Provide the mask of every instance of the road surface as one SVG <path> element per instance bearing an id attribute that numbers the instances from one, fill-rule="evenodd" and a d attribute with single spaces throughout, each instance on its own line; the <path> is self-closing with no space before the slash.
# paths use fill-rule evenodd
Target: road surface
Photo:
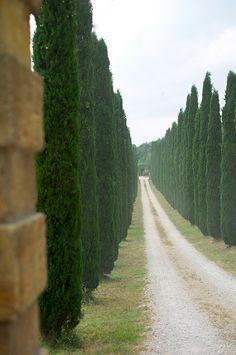
<path id="1" fill-rule="evenodd" d="M 187 355 L 196 354 L 236 354 L 236 278 L 225 272 L 198 252 L 185 239 L 172 223 L 158 202 L 150 186 L 148 178 L 140 177 L 141 186 L 147 260 L 148 280 L 147 290 L 152 316 L 152 328 L 147 337 L 143 354 Z"/>

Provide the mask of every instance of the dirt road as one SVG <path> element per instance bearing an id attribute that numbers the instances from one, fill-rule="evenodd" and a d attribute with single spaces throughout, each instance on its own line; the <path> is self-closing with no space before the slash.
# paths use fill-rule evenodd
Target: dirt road
<path id="1" fill-rule="evenodd" d="M 236 354 L 236 278 L 226 273 L 195 250 L 184 238 L 169 219 L 157 200 L 151 189 L 148 178 L 140 178 L 141 184 L 147 258 L 148 280 L 147 290 L 153 319 L 152 329 L 147 338 L 143 354 L 168 354 L 172 355 L 211 354 Z"/>

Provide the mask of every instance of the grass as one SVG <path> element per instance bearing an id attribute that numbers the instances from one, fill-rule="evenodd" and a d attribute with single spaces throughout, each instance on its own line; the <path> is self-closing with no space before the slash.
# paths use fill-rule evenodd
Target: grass
<path id="1" fill-rule="evenodd" d="M 88 302 L 84 303 L 83 310 L 84 316 L 79 325 L 72 334 L 64 338 L 56 349 L 51 349 L 49 353 L 52 355 L 71 354 L 132 354 L 136 352 L 138 348 L 142 343 L 145 331 L 148 325 L 148 313 L 144 304 L 145 265 L 144 238 L 140 191 L 135 204 L 132 223 L 129 229 L 127 239 L 120 244 L 120 253 L 114 269 L 108 279 L 104 280 L 93 294 L 93 298 Z"/>
<path id="2" fill-rule="evenodd" d="M 221 267 L 226 271 L 231 273 L 236 276 L 236 246 L 231 247 L 227 247 L 222 240 L 217 240 L 209 236 L 204 236 L 196 226 L 193 226 L 185 219 L 174 209 L 171 206 L 160 192 L 156 190 L 153 184 L 151 182 L 151 186 L 161 205 L 171 220 L 175 225 L 179 231 L 183 234 L 188 241 L 192 244 L 203 254 L 209 259 L 213 261 Z"/>

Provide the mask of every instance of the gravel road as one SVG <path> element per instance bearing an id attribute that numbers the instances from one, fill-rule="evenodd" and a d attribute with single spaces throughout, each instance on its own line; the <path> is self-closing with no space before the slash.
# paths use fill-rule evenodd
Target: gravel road
<path id="1" fill-rule="evenodd" d="M 148 279 L 147 292 L 153 319 L 152 328 L 147 337 L 142 354 L 168 354 L 172 355 L 211 354 L 236 354 L 236 278 L 225 272 L 207 259 L 192 247 L 175 227 L 160 205 L 151 189 L 148 178 L 140 177 L 141 187 L 146 246 Z"/>

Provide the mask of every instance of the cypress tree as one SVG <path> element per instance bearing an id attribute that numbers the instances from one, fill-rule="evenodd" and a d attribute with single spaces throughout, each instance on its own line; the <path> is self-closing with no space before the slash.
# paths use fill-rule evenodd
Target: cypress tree
<path id="1" fill-rule="evenodd" d="M 206 194 L 206 190 L 207 186 L 206 181 L 206 147 L 208 126 L 210 107 L 210 103 L 212 91 L 212 86 L 211 82 L 210 73 L 207 72 L 203 84 L 202 99 L 201 103 L 200 112 L 200 123 L 199 142 L 200 146 L 199 157 L 198 182 L 198 187 L 199 209 L 199 227 L 204 235 L 207 235 L 207 213 Z"/>
<path id="2" fill-rule="evenodd" d="M 229 72 L 227 80 L 227 84 L 225 98 L 225 105 L 223 109 L 222 116 L 223 127 L 222 148 L 221 173 L 221 232 L 225 243 L 230 246 L 236 244 L 236 168 L 236 138 L 235 123 L 236 91 L 236 74 L 232 72 Z"/>
<path id="3" fill-rule="evenodd" d="M 43 0 L 40 15 L 37 19 L 37 28 L 34 38 L 34 60 L 35 68 L 44 78 L 45 149 L 42 153 L 38 154 L 36 167 L 38 192 L 38 210 L 46 213 L 48 253 L 48 286 L 40 300 L 41 319 L 42 333 L 46 336 L 60 336 L 63 330 L 70 330 L 78 323 L 81 312 L 81 243 L 79 235 L 80 219 L 79 200 L 78 165 L 79 158 L 78 103 L 79 94 L 78 65 L 76 49 L 77 15 L 77 7 L 74 0 L 69 0 L 61 2 L 48 0 Z"/>
<path id="4" fill-rule="evenodd" d="M 79 49 L 78 53 L 80 73 L 80 104 L 79 111 L 80 143 L 80 159 L 79 168 L 81 191 L 80 198 L 82 222 L 81 229 L 81 237 L 83 249 L 83 287 L 85 291 L 90 291 L 98 287 L 99 279 L 100 252 L 99 235 L 97 189 L 97 182 L 95 160 L 96 156 L 95 145 L 95 131 L 94 108 L 94 94 L 93 85 L 94 77 L 93 70 L 91 41 L 92 21 L 92 6 L 90 0 L 78 0 L 78 10 L 79 14 L 78 29 L 78 45 Z"/>
<path id="5" fill-rule="evenodd" d="M 190 99 L 188 115 L 187 130 L 187 140 L 186 163 L 186 183 L 187 215 L 188 220 L 193 224 L 194 222 L 194 179 L 192 161 L 192 147 L 194 138 L 195 128 L 195 118 L 198 107 L 198 95 L 196 87 L 192 86 Z"/>
<path id="6" fill-rule="evenodd" d="M 200 148 L 199 146 L 200 126 L 200 109 L 198 109 L 195 118 L 195 127 L 193 143 L 192 150 L 192 159 L 193 179 L 193 185 L 194 191 L 193 189 L 194 195 L 194 224 L 198 226 L 199 224 L 199 207 L 198 180 L 199 160 L 199 152 Z"/>
<path id="7" fill-rule="evenodd" d="M 182 156 L 182 132 L 184 115 L 182 109 L 181 109 L 178 115 L 178 140 L 177 149 L 178 153 L 177 164 L 177 184 L 178 188 L 177 197 L 177 208 L 179 212 L 181 212 L 183 203 L 183 196 L 181 187 L 182 185 L 182 167 L 183 163 Z"/>
<path id="8" fill-rule="evenodd" d="M 112 78 L 109 66 L 110 65 L 106 45 L 103 39 L 98 40 L 94 33 L 92 37 L 93 43 L 93 53 L 94 75 L 95 79 L 94 86 L 95 110 L 96 142 L 96 161 L 98 184 L 98 204 L 101 253 L 100 264 L 101 275 L 110 273 L 114 266 L 115 255 L 114 254 L 114 243 L 116 243 L 116 237 L 114 229 L 114 208 L 115 210 L 114 199 L 113 171 L 114 163 L 113 130 L 113 99 Z"/>
<path id="9" fill-rule="evenodd" d="M 212 96 L 210 106 L 210 111 L 208 127 L 208 135 L 206 148 L 207 158 L 207 167 L 206 171 L 207 187 L 207 223 L 208 233 L 215 238 L 219 238 L 221 234 L 220 231 L 220 180 L 221 172 L 220 168 L 221 160 L 221 128 L 220 109 L 218 92 L 214 90 Z"/>
<path id="10" fill-rule="evenodd" d="M 187 160 L 189 152 L 188 149 L 189 149 L 188 144 L 188 133 L 189 124 L 188 122 L 189 118 L 189 114 L 190 104 L 191 98 L 189 94 L 188 94 L 186 102 L 186 107 L 184 113 L 183 125 L 182 130 L 182 138 L 181 136 L 182 144 L 182 155 L 183 159 L 182 166 L 182 189 L 183 199 L 182 214 L 184 218 L 188 219 L 188 204 L 187 187 L 188 183 L 187 179 L 188 171 L 187 173 L 188 164 Z"/>

